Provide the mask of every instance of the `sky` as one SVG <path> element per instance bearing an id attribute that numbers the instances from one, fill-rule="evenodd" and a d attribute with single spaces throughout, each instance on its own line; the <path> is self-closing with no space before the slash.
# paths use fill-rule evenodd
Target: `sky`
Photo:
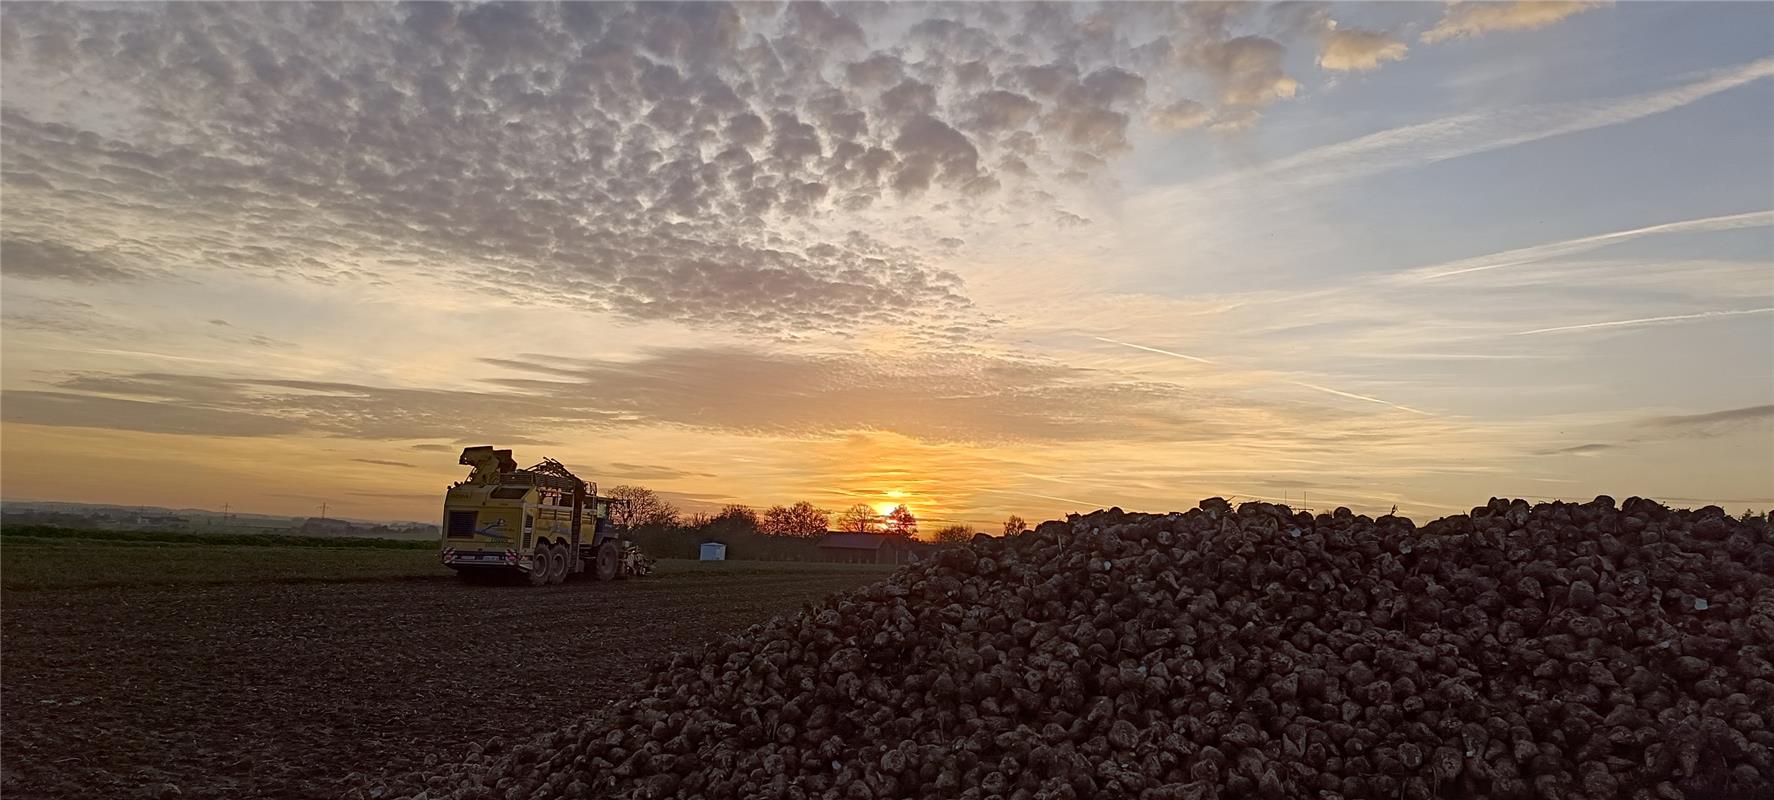
<path id="1" fill-rule="evenodd" d="M 1035 521 L 1107 506 L 1167 512 L 1212 495 L 1428 518 L 1462 512 L 1495 496 L 1536 499 L 1649 496 L 1677 506 L 1774 507 L 1774 5 L 1758 3 L 622 4 L 13 4 L 0 8 L 0 491 L 6 499 L 142 504 L 384 519 L 435 519 L 463 445 L 511 446 L 522 464 L 553 456 L 599 484 L 642 483 L 694 511 L 730 504 L 908 505 L 924 524 L 991 527 L 1011 512 Z"/>

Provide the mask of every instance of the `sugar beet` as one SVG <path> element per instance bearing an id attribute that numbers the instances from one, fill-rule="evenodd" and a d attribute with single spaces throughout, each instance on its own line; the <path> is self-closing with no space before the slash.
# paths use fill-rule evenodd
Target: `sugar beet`
<path id="1" fill-rule="evenodd" d="M 639 693 L 604 713 L 491 760 L 483 756 L 358 792 L 433 798 L 1092 798 L 1694 798 L 1774 796 L 1774 539 L 1766 527 L 1736 521 L 1715 507 L 1678 512 L 1645 499 L 1577 504 L 1501 500 L 1418 528 L 1405 518 L 1295 513 L 1281 506 L 1209 499 L 1190 512 L 1152 516 L 1111 510 L 1049 522 L 1014 538 L 981 538 L 860 589 L 661 662 Z"/>

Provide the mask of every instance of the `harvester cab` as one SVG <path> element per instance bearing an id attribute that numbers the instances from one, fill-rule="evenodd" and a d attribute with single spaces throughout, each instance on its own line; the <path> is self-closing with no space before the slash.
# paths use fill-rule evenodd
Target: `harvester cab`
<path id="1" fill-rule="evenodd" d="M 620 538 L 610 520 L 611 498 L 600 497 L 595 483 L 584 481 L 559 462 L 548 458 L 526 469 L 519 469 L 510 451 L 478 446 L 464 448 L 458 463 L 474 468 L 467 479 L 451 486 L 446 493 L 440 553 L 443 563 L 467 578 L 505 572 L 523 575 L 533 586 L 562 582 L 573 574 L 587 573 L 599 580 L 619 579 L 647 572 L 648 562 L 634 545 Z"/>
<path id="2" fill-rule="evenodd" d="M 477 446 L 465 448 L 459 460 L 460 464 L 474 467 L 474 471 L 469 478 L 469 482 L 478 485 L 487 485 L 499 482 L 501 474 L 516 472 L 517 466 L 510 449 L 496 450 L 490 446 Z"/>

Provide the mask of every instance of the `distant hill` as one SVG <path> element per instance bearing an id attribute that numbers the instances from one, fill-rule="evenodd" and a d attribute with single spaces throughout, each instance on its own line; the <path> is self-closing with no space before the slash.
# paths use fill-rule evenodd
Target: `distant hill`
<path id="1" fill-rule="evenodd" d="M 50 525 L 85 529 L 184 531 L 203 533 L 273 533 L 352 537 L 366 536 L 404 538 L 428 537 L 437 534 L 436 522 L 370 520 L 344 517 L 325 518 L 225 512 L 205 509 L 78 503 L 73 502 L 0 500 L 0 522 L 9 525 Z"/>

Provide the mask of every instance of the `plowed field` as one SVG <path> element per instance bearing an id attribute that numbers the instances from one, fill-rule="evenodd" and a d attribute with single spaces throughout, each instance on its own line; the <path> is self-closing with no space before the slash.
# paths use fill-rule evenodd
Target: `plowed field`
<path id="1" fill-rule="evenodd" d="M 546 588 L 462 585 L 433 565 L 430 553 L 364 556 L 414 564 L 328 579 L 328 569 L 259 575 L 252 559 L 301 557 L 264 552 L 229 555 L 227 548 L 191 547 L 185 555 L 159 550 L 132 573 L 126 548 L 106 548 L 97 556 L 6 544 L 8 587 L 0 597 L 0 706 L 4 764 L 0 792 L 9 799 L 78 797 L 335 798 L 345 775 L 412 770 L 429 754 L 460 752 L 471 743 L 519 742 L 598 708 L 623 693 L 654 658 L 799 607 L 801 603 L 883 577 L 882 569 L 839 565 L 665 564 L 655 577 L 614 583 L 577 582 Z M 81 559 L 108 561 L 102 580 L 79 580 Z M 69 574 L 69 580 L 18 585 L 12 575 Z M 180 570 L 166 566 L 196 559 L 201 568 Z"/>

